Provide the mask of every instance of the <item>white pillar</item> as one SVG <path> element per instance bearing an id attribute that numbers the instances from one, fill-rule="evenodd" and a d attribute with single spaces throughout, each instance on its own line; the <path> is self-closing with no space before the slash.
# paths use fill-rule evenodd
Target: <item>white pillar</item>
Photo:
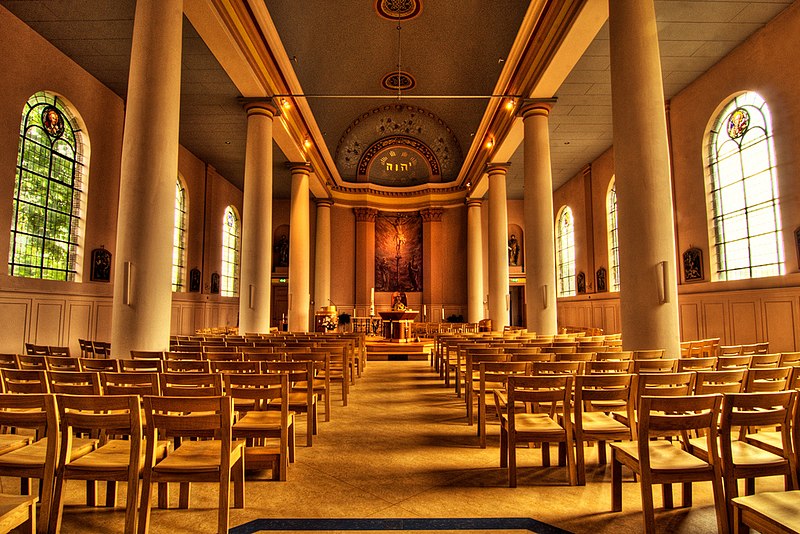
<path id="1" fill-rule="evenodd" d="M 489 211 L 488 247 L 489 301 L 489 317 L 492 321 L 492 329 L 496 331 L 503 331 L 505 326 L 509 325 L 509 277 L 507 248 L 508 244 L 507 204 L 506 191 L 506 175 L 509 164 L 505 163 L 494 163 L 487 166 L 489 184 L 488 189 Z"/>
<path id="2" fill-rule="evenodd" d="M 331 209 L 333 202 L 328 199 L 316 199 L 316 208 L 315 271 L 314 297 L 316 309 L 330 305 L 331 275 L 330 271 L 331 259 Z"/>
<path id="3" fill-rule="evenodd" d="M 264 333 L 269 331 L 271 304 L 272 242 L 272 224 L 273 164 L 272 143 L 273 120 L 279 110 L 267 99 L 246 102 L 245 107 L 247 114 L 247 137 L 245 157 L 242 228 L 242 246 L 240 266 L 239 333 Z"/>
<path id="4" fill-rule="evenodd" d="M 309 331 L 310 285 L 310 231 L 309 216 L 310 212 L 309 187 L 309 176 L 312 167 L 306 163 L 290 163 L 292 179 L 289 248 L 289 297 L 288 330 L 294 332 L 304 332 Z"/>
<path id="5" fill-rule="evenodd" d="M 481 216 L 481 199 L 467 199 L 467 269 L 468 297 L 468 322 L 477 323 L 484 318 L 483 266 Z"/>
<path id="6" fill-rule="evenodd" d="M 672 195 L 664 99 L 657 31 L 653 0 L 609 0 L 609 22 L 614 142 L 619 242 L 621 319 L 623 346 L 627 349 L 663 348 L 671 358 L 680 356 L 680 340 Z"/>
<path id="7" fill-rule="evenodd" d="M 115 263 L 116 270 L 112 311 L 112 341 L 114 352 L 118 357 L 129 357 L 129 350 L 168 350 L 171 320 L 171 284 L 175 189 L 178 170 L 179 125 L 183 0 L 138 0 L 135 12 L 121 164 L 119 209 Z"/>
<path id="8" fill-rule="evenodd" d="M 548 124 L 548 120 L 551 104 L 547 102 L 532 102 L 522 107 L 521 112 L 524 123 L 524 203 L 526 278 L 526 302 L 527 330 L 541 334 L 557 334 L 556 274 L 554 235 L 553 193 Z"/>

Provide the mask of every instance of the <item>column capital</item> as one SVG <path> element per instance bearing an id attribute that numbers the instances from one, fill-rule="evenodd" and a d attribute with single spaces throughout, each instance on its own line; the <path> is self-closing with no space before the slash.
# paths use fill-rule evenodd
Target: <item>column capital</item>
<path id="1" fill-rule="evenodd" d="M 334 203 L 332 199 L 326 198 L 315 198 L 314 201 L 317 207 L 330 208 L 332 207 Z"/>
<path id="2" fill-rule="evenodd" d="M 509 161 L 504 163 L 488 163 L 486 166 L 486 171 L 489 176 L 500 174 L 505 176 L 511 164 Z"/>
<path id="3" fill-rule="evenodd" d="M 353 209 L 357 223 L 358 222 L 375 222 L 378 210 L 373 208 L 357 207 Z"/>
<path id="4" fill-rule="evenodd" d="M 432 207 L 420 210 L 420 214 L 422 218 L 423 222 L 441 222 L 444 209 L 440 207 Z"/>
<path id="5" fill-rule="evenodd" d="M 258 97 L 256 98 L 239 98 L 237 99 L 247 113 L 248 117 L 255 115 L 262 115 L 274 118 L 280 114 L 280 109 L 274 102 L 272 98 L 268 97 Z"/>
<path id="6" fill-rule="evenodd" d="M 303 174 L 308 175 L 313 172 L 313 168 L 311 164 L 306 162 L 287 162 L 286 167 L 290 170 L 292 175 L 299 174 Z"/>
<path id="7" fill-rule="evenodd" d="M 555 98 L 549 99 L 525 100 L 519 110 L 518 115 L 524 119 L 534 116 L 541 116 L 548 117 L 551 110 L 557 99 Z"/>
<path id="8" fill-rule="evenodd" d="M 469 208 L 476 207 L 480 208 L 482 205 L 483 200 L 478 198 L 468 198 L 464 201 Z"/>

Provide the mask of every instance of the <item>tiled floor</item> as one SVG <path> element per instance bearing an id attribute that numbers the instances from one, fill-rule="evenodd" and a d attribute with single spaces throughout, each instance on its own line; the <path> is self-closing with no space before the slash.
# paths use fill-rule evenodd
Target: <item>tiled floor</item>
<path id="1" fill-rule="evenodd" d="M 586 453 L 589 464 L 588 483 L 585 487 L 568 487 L 565 468 L 539 468 L 539 451 L 519 451 L 519 488 L 507 488 L 505 471 L 499 468 L 498 425 L 490 425 L 488 449 L 479 449 L 474 427 L 466 426 L 464 403 L 445 387 L 425 361 L 370 361 L 363 378 L 352 388 L 348 407 L 342 407 L 335 389 L 331 423 L 323 423 L 312 448 L 298 447 L 296 463 L 290 466 L 286 483 L 247 478 L 245 510 L 231 510 L 231 527 L 241 526 L 258 519 L 297 518 L 530 518 L 570 532 L 594 534 L 640 532 L 642 527 L 639 487 L 628 475 L 623 490 L 624 512 L 610 513 L 610 470 L 596 465 L 596 451 Z M 198 484 L 193 487 L 191 510 L 152 510 L 151 533 L 213 532 L 216 525 L 216 495 L 214 486 Z M 122 503 L 113 512 L 103 508 L 89 509 L 79 504 L 83 498 L 83 483 L 70 481 L 62 532 L 121 532 L 124 519 Z M 693 508 L 668 511 L 657 510 L 656 517 L 662 532 L 699 533 L 717 532 L 709 483 L 695 484 Z M 783 481 L 773 478 L 759 483 L 758 489 L 782 489 Z M 298 444 L 305 444 L 302 420 L 298 426 Z M 176 505 L 177 489 L 171 497 Z"/>

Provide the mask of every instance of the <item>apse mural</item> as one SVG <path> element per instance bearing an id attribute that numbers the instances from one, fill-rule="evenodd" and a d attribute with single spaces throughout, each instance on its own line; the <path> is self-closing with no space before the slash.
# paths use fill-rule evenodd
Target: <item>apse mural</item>
<path id="1" fill-rule="evenodd" d="M 380 212 L 376 218 L 375 231 L 375 291 L 391 292 L 395 291 L 416 292 L 422 291 L 422 258 L 423 244 L 422 219 L 419 212 L 407 213 L 394 213 Z"/>

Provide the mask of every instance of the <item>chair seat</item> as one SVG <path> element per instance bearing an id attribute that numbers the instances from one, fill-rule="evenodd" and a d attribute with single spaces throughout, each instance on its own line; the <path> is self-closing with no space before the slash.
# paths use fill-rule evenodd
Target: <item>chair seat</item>
<path id="1" fill-rule="evenodd" d="M 111 440 L 97 449 L 82 456 L 69 464 L 68 468 L 72 470 L 91 471 L 102 471 L 115 469 L 126 468 L 130 462 L 130 440 Z M 168 445 L 168 441 L 159 441 L 156 446 L 156 457 L 159 458 L 165 455 Z M 141 447 L 141 463 L 144 464 L 146 448 Z"/>
<path id="2" fill-rule="evenodd" d="M 293 409 L 297 406 L 305 406 L 307 403 L 307 395 L 305 391 L 297 391 L 293 392 L 289 392 L 288 399 L 289 404 Z M 316 395 L 311 398 L 314 400 Z"/>
<path id="3" fill-rule="evenodd" d="M 731 444 L 731 452 L 733 463 L 735 467 L 749 467 L 758 466 L 766 468 L 784 465 L 787 461 L 786 459 L 762 448 L 737 440 L 733 440 Z M 706 438 L 694 438 L 689 441 L 693 448 L 706 452 Z"/>
<path id="4" fill-rule="evenodd" d="M 45 461 L 47 446 L 47 438 L 44 438 L 28 446 L 21 448 L 0 456 L 0 465 L 17 467 L 43 465 Z M 93 450 L 98 442 L 98 439 L 78 438 L 73 438 L 70 459 L 71 461 L 84 455 Z"/>
<path id="5" fill-rule="evenodd" d="M 281 423 L 281 413 L 278 411 L 250 411 L 238 420 L 233 426 L 234 432 L 239 431 L 258 431 L 279 430 Z M 291 425 L 295 413 L 290 411 L 288 424 Z"/>
<path id="6" fill-rule="evenodd" d="M 709 464 L 691 454 L 686 452 L 669 442 L 665 441 L 653 441 L 649 444 L 650 452 L 650 463 L 652 471 L 658 471 L 667 472 L 671 471 L 704 470 L 709 468 Z M 610 444 L 613 449 L 617 449 L 638 461 L 639 455 L 638 442 L 633 441 L 629 442 L 615 443 Z"/>
<path id="7" fill-rule="evenodd" d="M 13 434 L 0 434 L 0 455 L 22 448 L 30 443 L 30 437 Z"/>
<path id="8" fill-rule="evenodd" d="M 747 434 L 745 439 L 749 443 L 766 449 L 774 452 L 783 450 L 783 444 L 782 433 L 779 431 L 763 431 L 755 433 Z"/>
<path id="9" fill-rule="evenodd" d="M 584 412 L 582 415 L 582 427 L 584 433 L 602 433 L 625 432 L 630 432 L 629 428 L 621 422 L 601 412 Z"/>
<path id="10" fill-rule="evenodd" d="M 564 429 L 546 413 L 522 413 L 515 416 L 515 426 L 517 434 L 535 433 L 544 438 L 550 435 L 557 438 L 564 435 Z M 502 420 L 507 424 L 505 415 Z M 524 438 L 520 438 L 519 441 L 524 441 Z"/>
<path id="11" fill-rule="evenodd" d="M 782 527 L 782 530 L 775 530 L 782 532 L 800 532 L 800 490 L 780 492 L 763 492 L 748 496 L 737 497 L 732 500 L 735 506 L 741 509 L 750 511 L 766 519 L 762 520 L 761 524 L 766 524 Z"/>
<path id="12" fill-rule="evenodd" d="M 154 467 L 154 472 L 161 473 L 180 473 L 188 471 L 203 472 L 216 472 L 220 470 L 221 453 L 220 448 L 221 442 L 217 440 L 211 441 L 185 441 L 176 449 Z M 236 440 L 231 443 L 231 464 L 235 463 L 241 457 L 245 442 Z"/>

